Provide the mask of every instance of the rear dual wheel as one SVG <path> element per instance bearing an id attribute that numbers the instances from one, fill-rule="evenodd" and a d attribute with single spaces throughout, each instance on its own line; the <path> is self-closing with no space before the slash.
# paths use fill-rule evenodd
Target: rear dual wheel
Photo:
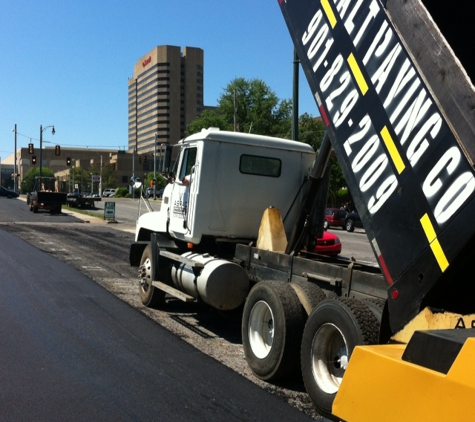
<path id="1" fill-rule="evenodd" d="M 256 284 L 251 290 L 246 300 L 243 312 L 242 331 L 243 347 L 247 363 L 254 374 L 262 380 L 273 381 L 294 376 L 298 373 L 300 364 L 299 353 L 300 344 L 304 326 L 307 315 L 290 283 L 271 281 L 263 281 Z"/>
<path id="2" fill-rule="evenodd" d="M 315 406 L 322 415 L 331 416 L 333 402 L 338 391 L 345 371 L 354 348 L 358 345 L 378 344 L 380 322 L 374 312 L 365 302 L 352 299 L 328 299 L 317 305 L 308 319 L 304 330 L 301 349 L 301 363 L 303 377 L 306 389 Z"/>

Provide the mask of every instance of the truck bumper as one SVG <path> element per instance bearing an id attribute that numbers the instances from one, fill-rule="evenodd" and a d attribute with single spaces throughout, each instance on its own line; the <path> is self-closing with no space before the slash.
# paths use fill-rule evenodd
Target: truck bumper
<path id="1" fill-rule="evenodd" d="M 389 345 L 355 347 L 354 351 L 333 405 L 333 414 L 349 422 L 358 421 L 408 421 L 412 420 L 449 421 L 475 420 L 475 408 L 472 401 L 475 396 L 475 336 L 475 329 L 466 330 L 449 330 L 418 332 L 419 336 L 413 336 L 408 345 Z M 412 341 L 417 341 L 413 348 L 414 355 L 408 358 L 414 362 L 408 361 L 406 349 L 410 349 Z M 428 338 L 430 335 L 437 340 Z M 462 342 L 460 337 L 465 337 Z"/>

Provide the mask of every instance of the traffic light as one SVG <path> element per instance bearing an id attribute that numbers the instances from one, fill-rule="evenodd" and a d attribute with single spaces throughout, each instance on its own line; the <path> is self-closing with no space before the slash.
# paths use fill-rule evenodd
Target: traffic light
<path id="1" fill-rule="evenodd" d="M 143 159 L 144 165 L 147 161 L 147 155 L 144 155 Z"/>
<path id="2" fill-rule="evenodd" d="M 56 145 L 55 148 L 55 154 L 56 156 L 60 156 L 60 145 Z"/>
<path id="3" fill-rule="evenodd" d="M 68 157 L 67 156 L 66 161 L 67 166 L 70 166 L 71 164 L 71 159 L 72 158 Z"/>
<path id="4" fill-rule="evenodd" d="M 36 162 L 36 157 L 34 154 L 32 157 L 32 164 L 34 164 L 35 166 Z"/>
<path id="5" fill-rule="evenodd" d="M 33 154 L 34 152 L 34 147 L 33 143 L 29 143 L 28 146 L 28 152 L 29 154 Z"/>
<path id="6" fill-rule="evenodd" d="M 141 157 L 139 157 L 139 164 L 141 164 Z"/>

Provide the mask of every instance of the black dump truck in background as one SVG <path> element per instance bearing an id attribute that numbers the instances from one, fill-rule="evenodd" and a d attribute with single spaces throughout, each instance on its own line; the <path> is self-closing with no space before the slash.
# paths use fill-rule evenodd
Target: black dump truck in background
<path id="1" fill-rule="evenodd" d="M 35 185 L 33 191 L 27 195 L 27 204 L 30 210 L 36 213 L 41 209 L 49 211 L 53 214 L 56 213 L 61 213 L 62 208 L 67 202 L 67 193 L 57 192 L 55 184 L 56 180 L 54 177 L 35 177 Z"/>

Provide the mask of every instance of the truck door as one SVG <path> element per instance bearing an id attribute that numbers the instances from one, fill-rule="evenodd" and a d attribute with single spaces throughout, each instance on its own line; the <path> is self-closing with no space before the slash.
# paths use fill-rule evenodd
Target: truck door
<path id="1" fill-rule="evenodd" d="M 180 154 L 178 168 L 171 198 L 170 217 L 170 223 L 169 230 L 178 238 L 182 238 L 191 231 L 191 216 L 194 196 L 190 194 L 193 190 L 195 180 L 196 182 L 197 148 L 196 144 L 183 148 Z"/>

